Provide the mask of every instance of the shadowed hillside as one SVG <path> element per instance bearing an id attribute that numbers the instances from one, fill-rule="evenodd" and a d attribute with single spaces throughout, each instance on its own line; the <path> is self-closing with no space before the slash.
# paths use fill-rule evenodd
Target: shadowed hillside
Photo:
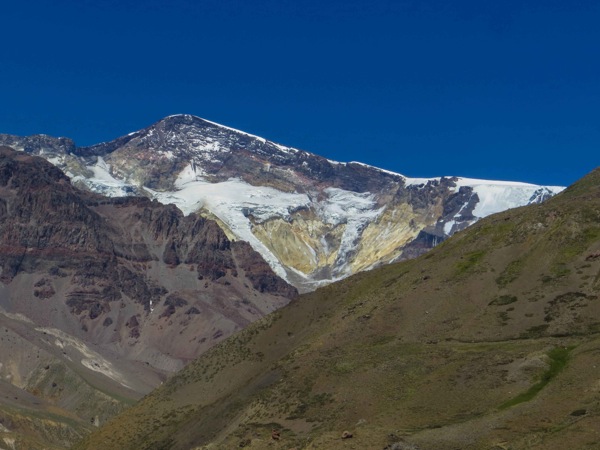
<path id="1" fill-rule="evenodd" d="M 417 259 L 362 273 L 304 296 L 212 349 L 137 404 L 82 442 L 77 448 L 167 449 L 210 448 L 336 449 L 343 448 L 394 449 L 505 449 L 596 448 L 600 438 L 600 226 L 600 168 L 544 204 L 514 209 L 485 219 Z M 343 432 L 353 436 L 342 440 Z"/>

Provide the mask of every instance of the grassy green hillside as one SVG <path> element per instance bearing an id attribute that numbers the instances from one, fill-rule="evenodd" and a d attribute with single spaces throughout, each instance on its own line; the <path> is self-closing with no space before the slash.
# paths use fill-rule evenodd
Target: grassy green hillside
<path id="1" fill-rule="evenodd" d="M 600 168 L 545 204 L 512 210 L 491 217 L 456 235 L 423 257 L 360 274 L 304 296 L 212 349 L 137 404 L 85 439 L 77 448 L 162 449 L 216 448 L 281 449 L 556 449 L 599 448 L 600 436 Z M 342 439 L 343 432 L 352 433 L 352 438 Z"/>

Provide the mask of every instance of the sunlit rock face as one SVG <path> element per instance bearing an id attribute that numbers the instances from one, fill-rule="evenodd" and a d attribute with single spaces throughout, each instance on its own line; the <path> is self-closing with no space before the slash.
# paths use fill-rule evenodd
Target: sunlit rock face
<path id="1" fill-rule="evenodd" d="M 178 208 L 142 197 L 107 197 L 75 188 L 60 170 L 43 159 L 0 146 L 0 312 L 19 314 L 38 326 L 57 328 L 71 336 L 128 359 L 144 362 L 160 370 L 173 372 L 220 340 L 288 302 L 297 295 L 296 289 L 277 276 L 259 254 L 243 241 L 232 242 L 216 222 L 194 214 L 184 215 Z"/>
<path id="2" fill-rule="evenodd" d="M 19 137 L 0 134 L 0 143 L 44 157 L 65 171 L 77 185 L 108 196 L 142 195 L 178 206 L 186 214 L 197 213 L 216 220 L 230 239 L 247 241 L 268 263 L 277 274 L 302 290 L 308 290 L 366 269 L 389 262 L 418 256 L 449 236 L 490 214 L 523 205 L 540 202 L 560 191 L 562 187 L 546 187 L 514 182 L 499 182 L 451 177 L 415 179 L 356 162 L 342 163 L 289 147 L 190 115 L 169 116 L 147 128 L 109 142 L 87 147 L 78 147 L 69 139 L 44 136 Z"/>

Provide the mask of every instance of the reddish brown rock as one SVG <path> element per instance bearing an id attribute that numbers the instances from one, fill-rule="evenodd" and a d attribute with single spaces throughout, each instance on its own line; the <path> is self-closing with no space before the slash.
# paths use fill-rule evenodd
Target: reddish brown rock
<path id="1" fill-rule="evenodd" d="M 192 214 L 186 216 L 173 205 L 164 205 L 142 197 L 108 198 L 75 188 L 60 170 L 41 158 L 0 146 L 0 287 L 5 286 L 7 295 L 0 300 L 0 306 L 8 311 L 23 314 L 40 326 L 52 326 L 97 345 L 103 345 L 119 353 L 131 354 L 164 370 L 174 371 L 212 345 L 216 332 L 221 339 L 286 303 L 297 294 L 296 290 L 276 275 L 258 253 L 242 242 L 232 243 L 215 222 Z"/>

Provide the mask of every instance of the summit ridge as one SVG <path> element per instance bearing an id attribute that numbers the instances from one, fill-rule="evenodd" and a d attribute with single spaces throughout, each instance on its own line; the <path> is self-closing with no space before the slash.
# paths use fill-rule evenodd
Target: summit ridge
<path id="1" fill-rule="evenodd" d="M 39 135 L 24 137 L 0 134 L 0 144 L 43 157 L 59 167 L 79 186 L 110 197 L 139 195 L 174 204 L 186 214 L 197 213 L 216 220 L 231 239 L 245 240 L 262 255 L 276 273 L 304 292 L 361 271 L 391 262 L 418 256 L 443 240 L 488 215 L 511 208 L 544 201 L 564 189 L 557 186 L 541 186 L 520 182 L 492 181 L 448 176 L 432 178 L 413 178 L 358 162 L 338 162 L 188 114 L 179 114 L 166 117 L 146 128 L 104 143 L 78 148 L 72 140 Z"/>

